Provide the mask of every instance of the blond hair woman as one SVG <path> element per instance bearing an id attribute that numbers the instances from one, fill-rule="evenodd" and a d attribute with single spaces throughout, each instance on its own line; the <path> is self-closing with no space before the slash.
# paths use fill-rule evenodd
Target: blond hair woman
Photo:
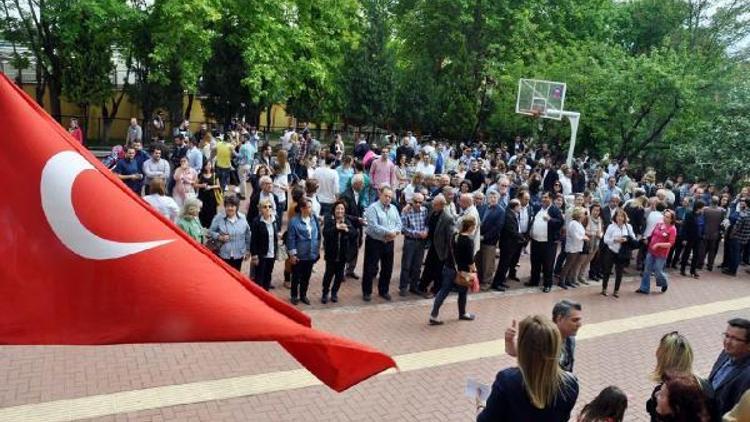
<path id="1" fill-rule="evenodd" d="M 477 418 L 477 422 L 486 422 L 502 420 L 519 421 L 568 421 L 578 396 L 579 388 L 577 379 L 570 373 L 563 371 L 558 364 L 561 345 L 561 337 L 557 326 L 545 316 L 527 316 L 519 325 L 517 345 L 517 354 L 518 367 L 505 369 L 499 372 L 493 385 L 491 394 L 484 409 Z"/>
<path id="2" fill-rule="evenodd" d="M 694 377 L 703 392 L 709 413 L 713 415 L 716 409 L 713 389 L 710 383 L 694 374 L 692 366 L 694 358 L 693 351 L 686 337 L 678 332 L 674 331 L 663 335 L 656 350 L 656 364 L 651 377 L 653 381 L 659 383 L 654 389 L 650 398 L 646 404 L 646 410 L 651 416 L 651 421 L 660 421 L 664 419 L 656 413 L 657 404 L 657 396 L 662 387 L 669 377 L 681 376 Z M 719 420 L 714 418 L 710 420 Z"/>

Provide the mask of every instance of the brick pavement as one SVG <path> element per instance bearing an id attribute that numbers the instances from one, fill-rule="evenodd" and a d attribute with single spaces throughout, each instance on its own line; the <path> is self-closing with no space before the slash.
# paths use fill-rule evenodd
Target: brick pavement
<path id="1" fill-rule="evenodd" d="M 363 304 L 359 296 L 359 283 L 350 279 L 344 285 L 339 306 L 310 306 L 315 326 L 369 343 L 394 355 L 497 339 L 511 319 L 530 313 L 548 313 L 553 302 L 563 297 L 572 297 L 584 303 L 586 324 L 750 295 L 750 277 L 731 278 L 707 272 L 702 279 L 695 280 L 672 275 L 670 292 L 643 297 L 633 293 L 634 283 L 623 284 L 621 299 L 600 297 L 596 286 L 545 295 L 520 288 L 516 282 L 511 294 L 481 293 L 470 297 L 469 309 L 479 315 L 477 321 L 467 323 L 449 320 L 455 317 L 455 297 L 444 305 L 441 316 L 450 321 L 443 327 L 428 327 L 426 321 L 432 301 L 411 297 L 388 303 Z M 209 343 L 205 344 L 169 344 L 92 347 L 0 347 L 0 358 L 5 364 L 0 367 L 0 407 L 198 381 L 295 369 L 299 367 L 278 345 L 267 343 Z M 100 418 L 106 420 L 295 420 L 302 416 L 307 420 L 467 420 L 472 416 L 471 403 L 461 395 L 466 375 L 473 375 L 489 383 L 497 369 L 510 365 L 511 360 L 500 357 L 375 378 L 339 396 L 320 386 L 264 395 L 166 408 Z M 577 356 L 577 370 L 583 386 L 581 402 L 591 397 L 610 380 L 620 380 L 634 401 L 632 409 L 640 409 L 652 385 L 646 378 L 652 363 L 653 345 L 665 328 L 656 327 L 582 341 Z M 728 315 L 718 315 L 674 324 L 689 334 L 695 349 L 699 373 L 710 365 L 717 352 L 718 336 Z M 320 262 L 312 284 L 319 289 L 322 266 Z M 392 286 L 396 286 L 399 263 L 397 258 Z M 527 258 L 518 274 L 527 274 Z M 627 420 L 643 420 L 631 413 Z M 281 288 L 274 292 L 284 296 L 287 292 Z M 311 299 L 318 297 L 314 289 Z"/>

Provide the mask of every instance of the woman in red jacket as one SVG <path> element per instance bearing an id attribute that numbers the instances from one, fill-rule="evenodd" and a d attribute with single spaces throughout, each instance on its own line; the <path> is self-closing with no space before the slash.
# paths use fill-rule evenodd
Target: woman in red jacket
<path id="1" fill-rule="evenodd" d="M 672 210 L 665 210 L 663 222 L 656 225 L 652 233 L 648 247 L 648 252 L 645 260 L 643 274 L 640 287 L 635 293 L 648 294 L 650 291 L 650 274 L 654 272 L 657 286 L 660 286 L 662 292 L 666 292 L 668 287 L 668 282 L 664 267 L 670 250 L 674 244 L 676 239 L 675 214 Z"/>

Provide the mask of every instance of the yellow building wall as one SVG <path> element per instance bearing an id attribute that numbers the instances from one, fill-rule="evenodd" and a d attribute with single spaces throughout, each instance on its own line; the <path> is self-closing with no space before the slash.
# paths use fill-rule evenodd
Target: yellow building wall
<path id="1" fill-rule="evenodd" d="M 111 139 L 125 139 L 130 118 L 135 117 L 141 120 L 142 114 L 138 106 L 130 102 L 128 96 L 125 95 L 115 117 L 110 133 Z M 291 116 L 287 114 L 283 105 L 277 104 L 272 107 L 271 114 L 271 131 L 296 125 L 296 120 Z M 104 131 L 101 127 L 102 115 L 100 107 L 92 106 L 90 110 L 88 130 L 86 135 L 86 139 L 99 139 Z M 200 98 L 194 98 L 190 116 L 191 130 L 197 131 L 201 123 L 216 123 L 213 119 L 207 118 Z M 71 118 L 76 117 L 80 118 L 83 114 L 82 110 L 75 104 L 69 102 L 62 98 L 61 106 L 62 124 L 67 127 Z M 36 98 L 36 86 L 32 84 L 24 84 L 23 89 L 31 98 Z M 268 130 L 265 126 L 266 120 L 266 111 L 260 114 L 260 130 Z M 46 91 L 43 100 L 45 110 L 50 111 L 49 91 Z M 184 100 L 184 106 L 187 106 L 187 95 Z"/>

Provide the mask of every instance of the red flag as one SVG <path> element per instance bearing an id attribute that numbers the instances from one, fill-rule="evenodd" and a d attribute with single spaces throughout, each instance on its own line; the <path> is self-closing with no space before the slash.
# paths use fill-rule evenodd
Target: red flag
<path id="1" fill-rule="evenodd" d="M 0 179 L 3 185 L 0 208 L 0 344 L 103 344 L 248 340 L 277 342 L 329 387 L 341 391 L 396 364 L 391 357 L 369 347 L 312 329 L 309 317 L 271 295 L 229 267 L 158 214 L 111 173 L 7 77 L 0 72 Z"/>

